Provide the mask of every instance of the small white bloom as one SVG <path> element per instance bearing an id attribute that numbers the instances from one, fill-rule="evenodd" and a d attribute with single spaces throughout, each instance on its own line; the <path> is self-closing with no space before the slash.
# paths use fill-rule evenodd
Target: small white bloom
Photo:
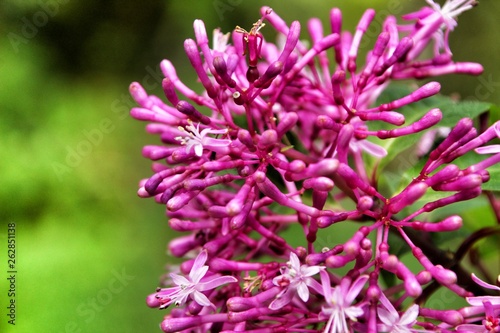
<path id="1" fill-rule="evenodd" d="M 382 292 L 380 299 L 383 306 L 379 306 L 377 310 L 378 316 L 382 324 L 380 324 L 378 328 L 380 331 L 392 333 L 410 333 L 412 332 L 411 328 L 415 323 L 419 313 L 419 306 L 416 304 L 412 305 L 401 317 L 392 304 Z"/>
<path id="2" fill-rule="evenodd" d="M 183 131 L 188 136 L 182 137 L 176 137 L 175 139 L 179 141 L 182 145 L 186 145 L 186 147 L 188 154 L 194 147 L 195 156 L 201 157 L 203 153 L 203 149 L 206 148 L 212 150 L 216 150 L 220 147 L 227 147 L 231 142 L 231 140 L 225 139 L 218 139 L 206 136 L 209 134 L 227 134 L 227 129 L 217 130 L 209 128 L 204 128 L 200 133 L 199 122 L 195 127 L 192 122 L 188 119 L 188 125 L 184 128 L 179 126 L 179 130 Z"/>
<path id="3" fill-rule="evenodd" d="M 273 279 L 273 283 L 277 286 L 287 286 L 276 297 L 276 299 L 269 305 L 269 309 L 276 310 L 281 308 L 292 301 L 293 297 L 297 294 L 303 302 L 307 302 L 309 298 L 309 286 L 318 291 L 321 291 L 321 286 L 312 276 L 320 272 L 322 268 L 319 266 L 315 266 L 301 265 L 299 259 L 295 253 L 291 252 L 290 255 L 290 260 L 282 275 L 278 276 Z"/>
<path id="4" fill-rule="evenodd" d="M 477 4 L 477 0 L 447 0 L 442 7 L 433 0 L 425 0 L 435 11 L 440 13 L 443 17 L 444 23 L 448 30 L 453 30 L 457 26 L 456 17 L 465 11 L 469 10 Z"/>
<path id="5" fill-rule="evenodd" d="M 230 33 L 223 34 L 220 29 L 214 29 L 213 34 L 213 51 L 218 51 L 216 52 L 224 53 L 226 50 L 228 45 L 228 41 L 230 36 Z"/>
<path id="6" fill-rule="evenodd" d="M 232 276 L 215 276 L 205 277 L 210 267 L 204 265 L 207 259 L 207 251 L 202 251 L 196 258 L 187 278 L 183 276 L 175 273 L 171 273 L 170 276 L 176 287 L 159 289 L 155 297 L 158 301 L 160 305 L 159 308 L 166 308 L 172 303 L 178 306 L 185 304 L 188 298 L 192 298 L 197 304 L 204 306 L 209 306 L 215 309 L 215 305 L 201 292 L 214 289 L 224 284 L 237 282 L 238 280 Z"/>
<path id="7" fill-rule="evenodd" d="M 351 305 L 362 289 L 368 278 L 367 274 L 359 277 L 351 284 L 350 280 L 346 278 L 342 279 L 339 285 L 332 289 L 330 279 L 327 272 L 324 270 L 320 271 L 324 295 L 327 305 L 322 307 L 321 315 L 329 317 L 323 333 L 341 333 L 350 332 L 346 317 L 350 319 L 352 322 L 356 322 L 358 317 L 362 316 L 364 312 L 360 305 Z"/>

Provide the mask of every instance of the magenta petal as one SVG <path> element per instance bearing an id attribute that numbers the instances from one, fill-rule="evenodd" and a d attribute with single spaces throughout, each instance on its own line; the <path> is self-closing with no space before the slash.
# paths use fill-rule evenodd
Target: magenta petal
<path id="1" fill-rule="evenodd" d="M 378 316 L 381 321 L 386 325 L 391 327 L 396 323 L 398 319 L 398 315 L 391 312 L 387 310 L 382 307 L 378 307 L 377 310 Z"/>
<path id="2" fill-rule="evenodd" d="M 305 267 L 301 269 L 301 272 L 303 276 L 308 277 L 315 275 L 320 272 L 321 269 L 320 266 L 308 266 L 310 267 Z"/>
<path id="3" fill-rule="evenodd" d="M 418 316 L 419 312 L 419 307 L 416 303 L 409 308 L 407 310 L 401 317 L 399 321 L 400 326 L 401 325 L 408 326 L 413 324 L 416 320 Z"/>
<path id="4" fill-rule="evenodd" d="M 189 274 L 192 283 L 197 284 L 206 274 L 209 268 L 208 266 L 203 266 L 203 267 L 196 269 L 197 270 L 192 269 Z"/>
<path id="5" fill-rule="evenodd" d="M 396 310 L 393 305 L 390 301 L 385 295 L 386 294 L 382 293 L 381 294 L 379 299 L 382 304 L 388 313 L 387 312 L 386 319 L 391 319 L 391 324 L 395 322 L 397 318 L 399 318 L 398 312 Z M 381 317 L 381 320 L 385 322 Z M 380 308 L 380 309 L 384 310 L 381 308 Z M 379 316 L 380 318 L 380 313 Z"/>
<path id="6" fill-rule="evenodd" d="M 473 273 L 472 272 L 471 276 L 474 281 L 475 282 L 479 285 L 485 288 L 489 289 L 500 290 L 500 287 L 499 287 L 495 285 L 489 284 L 485 282 L 480 279 Z"/>
<path id="7" fill-rule="evenodd" d="M 483 333 L 486 332 L 485 329 L 486 328 L 482 325 L 464 324 L 462 325 L 457 326 L 457 332 L 479 332 Z"/>
<path id="8" fill-rule="evenodd" d="M 208 251 L 204 250 L 200 252 L 200 253 L 196 258 L 191 269 L 191 272 L 195 271 L 202 267 L 205 263 L 207 259 L 207 252 Z"/>
<path id="9" fill-rule="evenodd" d="M 173 282 L 178 286 L 184 285 L 182 286 L 190 285 L 191 283 L 190 281 L 183 276 L 179 275 L 175 273 L 170 273 L 170 276 Z"/>
<path id="10" fill-rule="evenodd" d="M 500 145 L 489 145 L 491 146 L 480 147 L 476 148 L 475 151 L 476 153 L 481 154 L 490 154 L 499 153 L 500 151 Z"/>
<path id="11" fill-rule="evenodd" d="M 387 151 L 382 147 L 378 145 L 367 140 L 362 140 L 357 142 L 361 149 L 365 150 L 368 153 L 376 157 L 384 157 L 387 155 Z"/>
<path id="12" fill-rule="evenodd" d="M 356 279 L 349 289 L 348 293 L 345 296 L 345 300 L 347 304 L 351 304 L 352 302 L 357 296 L 360 292 L 364 286 L 369 277 L 367 276 L 369 275 L 362 275 Z"/>
<path id="13" fill-rule="evenodd" d="M 294 291 L 296 291 L 292 288 L 286 288 L 286 289 L 279 293 L 269 306 L 270 310 L 277 310 L 290 303 L 294 295 Z"/>
<path id="14" fill-rule="evenodd" d="M 198 283 L 197 286 L 197 290 L 202 291 L 214 289 L 224 284 L 238 282 L 238 281 L 235 277 L 229 276 L 222 276 L 220 277 L 215 277 L 208 281 Z"/>

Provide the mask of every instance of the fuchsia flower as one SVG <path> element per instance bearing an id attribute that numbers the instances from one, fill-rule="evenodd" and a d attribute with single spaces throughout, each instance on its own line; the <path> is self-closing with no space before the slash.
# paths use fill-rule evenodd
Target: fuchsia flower
<path id="1" fill-rule="evenodd" d="M 475 324 L 465 324 L 457 326 L 457 331 L 462 332 L 470 332 L 493 333 L 500 332 L 500 295 L 498 296 L 475 296 L 466 298 L 467 302 L 474 307 L 478 307 L 484 310 L 484 317 L 481 325 Z M 500 291 L 500 287 L 498 286 L 489 284 L 481 280 L 472 272 L 472 279 L 479 285 L 484 288 Z M 498 277 L 498 282 L 500 285 L 500 274 Z"/>
<path id="2" fill-rule="evenodd" d="M 147 298 L 147 305 L 163 309 L 174 303 L 177 307 L 165 318 L 160 327 L 166 332 L 241 332 L 268 333 L 291 332 L 350 332 L 362 328 L 369 332 L 445 332 L 449 329 L 497 329 L 498 309 L 497 298 L 473 295 L 459 284 L 457 274 L 448 266 L 436 262 L 410 235 L 410 230 L 422 234 L 455 231 L 462 226 L 462 218 L 456 214 L 437 221 L 426 220 L 426 212 L 480 196 L 482 184 L 490 180 L 487 168 L 500 161 L 500 153 L 462 170 L 452 161 L 475 149 L 480 153 L 498 153 L 497 146 L 484 147 L 498 136 L 498 123 L 478 135 L 471 119 L 463 118 L 434 150 L 427 139 L 437 133 L 434 127 L 444 117 L 440 109 L 430 108 L 415 121 L 408 123 L 405 107 L 435 95 L 440 91 L 440 84 L 432 81 L 397 99 L 377 105 L 376 101 L 392 81 L 403 79 L 419 79 L 454 73 L 480 74 L 483 66 L 473 63 L 454 62 L 448 44 L 448 34 L 455 28 L 457 15 L 473 6 L 476 1 L 450 0 L 442 6 L 427 0 L 430 6 L 404 16 L 405 24 L 398 24 L 395 17 L 388 16 L 364 64 L 358 57 L 362 38 L 376 16 L 373 10 L 366 10 L 353 34 L 342 30 L 342 14 L 336 7 L 330 11 L 330 31 L 325 33 L 319 19 L 311 19 L 306 26 L 312 40 L 309 46 L 300 40 L 301 26 L 297 21 L 288 24 L 267 6 L 262 8 L 260 18 L 249 31 L 238 27 L 230 35 L 214 30 L 212 49 L 202 20 L 194 22 L 195 38 L 185 40 L 184 49 L 204 91 L 199 95 L 180 80 L 172 63 L 165 59 L 160 66 L 165 76 L 162 85 L 167 102 L 148 94 L 139 83 L 130 84 L 130 92 L 139 105 L 130 112 L 135 119 L 149 122 L 147 131 L 160 137 L 163 145 L 144 146 L 143 155 L 155 161 L 152 175 L 141 182 L 138 194 L 165 204 L 171 229 L 188 234 L 173 240 L 169 246 L 171 254 L 181 258 L 193 251 L 200 253 L 193 262 L 189 260 L 181 264 L 181 271 L 189 275 L 170 274 L 174 286 L 161 289 Z M 400 192 L 385 194 L 379 189 L 377 168 L 366 164 L 367 153 L 376 165 L 389 152 L 371 140 L 397 139 L 429 130 L 415 156 L 429 158 Z M 433 281 L 470 302 L 471 307 L 460 310 L 438 310 L 415 305 L 400 313 L 401 305 L 425 296 L 425 287 Z M 336 234 L 336 223 L 354 221 L 359 227 L 345 242 L 317 245 L 321 236 Z M 408 267 L 390 248 L 390 238 L 399 236 L 423 269 L 418 273 Z M 295 249 L 282 233 L 292 224 L 300 227 L 293 241 L 302 243 Z M 397 279 L 388 291 L 381 290 L 381 272 L 393 274 Z M 266 29 L 274 29 L 278 34 L 278 44 L 267 40 Z M 475 325 L 476 315 L 486 313 L 484 326 Z M 428 194 L 439 194 L 433 201 L 422 203 L 418 201 Z M 383 292 L 392 297 L 400 298 L 390 302 Z M 289 252 L 289 261 L 283 266 L 283 259 Z M 434 48 L 430 58 L 424 50 Z M 417 323 L 417 315 L 427 320 Z"/>

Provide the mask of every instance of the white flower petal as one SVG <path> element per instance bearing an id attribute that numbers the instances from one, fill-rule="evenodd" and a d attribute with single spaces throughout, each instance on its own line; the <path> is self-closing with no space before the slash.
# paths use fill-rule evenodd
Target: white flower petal
<path id="1" fill-rule="evenodd" d="M 403 325 L 405 326 L 412 325 L 416 320 L 418 316 L 419 312 L 419 307 L 416 303 L 409 308 L 407 310 L 401 317 L 399 321 L 399 325 Z"/>
<path id="2" fill-rule="evenodd" d="M 194 284 L 198 284 L 200 281 L 206 274 L 209 268 L 208 266 L 203 266 L 195 270 L 192 269 L 189 274 L 191 280 Z"/>
<path id="3" fill-rule="evenodd" d="M 203 145 L 200 143 L 196 143 L 198 144 L 194 144 L 194 149 L 196 156 L 201 157 L 203 153 Z"/>
<path id="4" fill-rule="evenodd" d="M 299 283 L 297 286 L 297 294 L 298 294 L 302 301 L 307 302 L 309 298 L 309 290 L 306 284 L 304 283 Z"/>
<path id="5" fill-rule="evenodd" d="M 466 297 L 466 300 L 470 305 L 475 306 L 483 306 L 483 302 L 488 301 L 493 305 L 500 305 L 500 296 L 478 296 L 476 297 Z"/>
<path id="6" fill-rule="evenodd" d="M 175 284 L 178 286 L 187 286 L 191 284 L 191 281 L 190 281 L 183 276 L 180 275 L 175 273 L 170 273 L 170 276 L 174 284 Z"/>
<path id="7" fill-rule="evenodd" d="M 194 291 L 191 295 L 193 296 L 191 296 L 195 301 L 197 303 L 200 305 L 205 306 L 210 306 L 214 307 L 216 306 L 212 303 L 210 301 L 204 294 L 198 291 Z"/>
<path id="8" fill-rule="evenodd" d="M 351 286 L 348 291 L 347 295 L 344 295 L 346 304 L 350 304 L 355 299 L 360 292 L 364 286 L 369 277 L 367 276 L 369 275 L 362 275 L 357 278 Z"/>
<path id="9" fill-rule="evenodd" d="M 489 289 L 500 290 L 500 287 L 485 282 L 480 279 L 473 273 L 472 272 L 471 276 L 474 282 L 483 287 Z"/>
<path id="10" fill-rule="evenodd" d="M 476 148 L 475 151 L 476 153 L 481 154 L 490 154 L 499 153 L 500 151 L 500 145 L 489 145 L 491 146 L 480 147 Z"/>
<path id="11" fill-rule="evenodd" d="M 379 318 L 382 322 L 388 326 L 392 327 L 398 321 L 399 317 L 400 316 L 394 316 L 394 314 L 390 312 L 386 309 L 382 307 L 379 306 L 377 309 L 377 313 Z"/>

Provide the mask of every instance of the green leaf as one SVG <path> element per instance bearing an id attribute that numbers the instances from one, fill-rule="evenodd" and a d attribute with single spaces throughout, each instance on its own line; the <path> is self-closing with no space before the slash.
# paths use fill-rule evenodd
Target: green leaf
<path id="1" fill-rule="evenodd" d="M 471 118 L 473 119 L 483 113 L 489 110 L 491 106 L 491 103 L 476 101 L 467 101 L 455 102 L 450 98 L 446 98 L 447 100 L 443 105 L 439 107 L 443 114 L 443 118 L 438 126 L 451 127 L 455 126 L 460 119 L 465 118 Z"/>

